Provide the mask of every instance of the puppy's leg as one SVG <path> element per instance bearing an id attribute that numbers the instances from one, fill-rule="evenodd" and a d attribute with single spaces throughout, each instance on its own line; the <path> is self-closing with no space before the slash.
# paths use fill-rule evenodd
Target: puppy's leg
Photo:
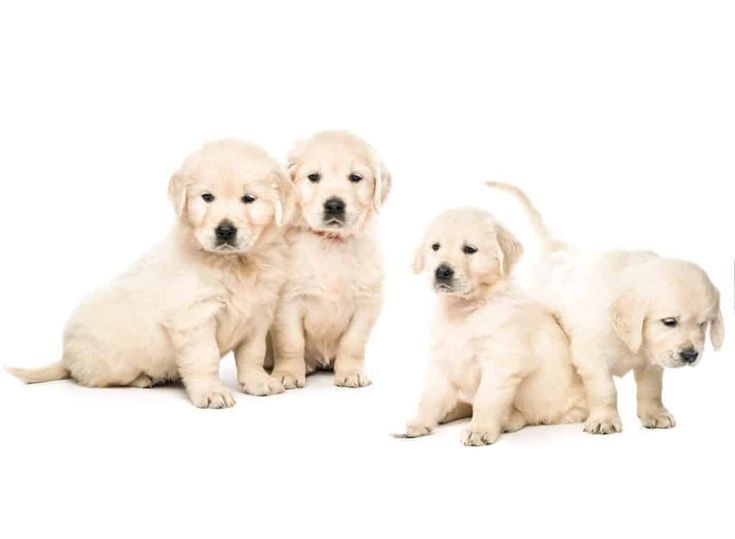
<path id="1" fill-rule="evenodd" d="M 297 306 L 293 304 L 282 304 L 278 311 L 271 331 L 273 336 L 274 354 L 274 363 L 272 375 L 286 389 L 302 388 L 305 384 L 306 370 L 304 355 L 305 351 L 305 341 L 302 320 L 302 314 Z"/>
<path id="2" fill-rule="evenodd" d="M 341 338 L 334 367 L 335 375 L 335 382 L 337 386 L 357 388 L 366 386 L 371 383 L 363 369 L 365 350 L 370 333 L 374 325 L 380 310 L 380 301 L 371 297 L 371 300 L 361 303 L 357 307 L 349 327 Z"/>
<path id="3" fill-rule="evenodd" d="M 473 416 L 468 428 L 464 433 L 462 440 L 465 445 L 470 446 L 488 445 L 494 443 L 506 426 L 513 426 L 510 421 L 518 388 L 523 379 L 523 375 L 518 372 L 510 371 L 487 362 L 482 368 L 482 377 L 473 401 Z M 513 423 L 518 423 L 518 417 L 513 417 Z"/>
<path id="4" fill-rule="evenodd" d="M 269 375 L 264 368 L 267 334 L 270 321 L 264 316 L 251 327 L 244 340 L 234 351 L 239 386 L 243 392 L 253 395 L 262 396 L 280 393 L 284 391 L 284 387 L 278 379 Z"/>
<path id="5" fill-rule="evenodd" d="M 441 419 L 440 424 L 445 424 L 462 419 L 470 418 L 472 415 L 472 405 L 469 403 L 461 401 L 458 401 L 452 409 Z"/>
<path id="6" fill-rule="evenodd" d="M 413 419 L 407 423 L 403 437 L 412 438 L 429 435 L 456 403 L 458 395 L 457 391 L 441 371 L 432 367 L 429 373 L 429 383 L 420 401 L 417 412 Z"/>
<path id="7" fill-rule="evenodd" d="M 612 375 L 603 364 L 593 366 L 587 365 L 584 370 L 579 369 L 579 373 L 583 381 L 589 407 L 589 414 L 585 423 L 584 431 L 593 434 L 608 434 L 622 431 L 622 424 L 617 409 L 617 393 Z"/>
<path id="8" fill-rule="evenodd" d="M 183 383 L 191 400 L 195 406 L 202 408 L 225 408 L 233 406 L 235 402 L 229 390 L 223 385 L 218 376 L 219 372 L 220 353 L 216 340 L 216 330 L 213 320 L 199 327 L 173 330 L 170 334 L 176 355 L 176 363 Z"/>
<path id="9" fill-rule="evenodd" d="M 651 365 L 643 368 L 636 368 L 634 371 L 637 388 L 637 413 L 644 427 L 649 428 L 671 428 L 675 426 L 675 421 L 674 417 L 665 407 L 662 402 L 662 388 L 663 368 Z"/>

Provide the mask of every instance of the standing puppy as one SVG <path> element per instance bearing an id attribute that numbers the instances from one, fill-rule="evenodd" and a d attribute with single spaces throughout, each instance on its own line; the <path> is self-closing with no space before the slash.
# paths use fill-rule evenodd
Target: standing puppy
<path id="1" fill-rule="evenodd" d="M 295 209 L 288 218 L 286 237 L 290 250 L 287 281 L 283 288 L 272 331 L 274 354 L 273 376 L 287 389 L 304 387 L 306 375 L 319 369 L 334 369 L 336 386 L 363 387 L 370 383 L 363 367 L 366 344 L 382 305 L 382 269 L 375 219 L 390 190 L 390 176 L 372 149 L 358 137 L 342 131 L 325 131 L 317 134 L 295 146 L 288 157 L 288 170 L 295 194 Z"/>
<path id="2" fill-rule="evenodd" d="M 186 161 L 171 179 L 168 192 L 178 217 L 173 233 L 124 274 L 81 304 L 69 321 L 64 332 L 62 361 L 41 369 L 11 369 L 12 373 L 27 382 L 41 382 L 71 377 L 81 385 L 96 387 L 121 386 L 146 387 L 181 379 L 192 402 L 200 408 L 222 408 L 234 405 L 234 399 L 218 377 L 220 357 L 234 350 L 241 390 L 259 395 L 283 390 L 263 369 L 267 331 L 272 319 L 279 290 L 283 282 L 286 246 L 276 221 L 291 192 L 284 170 L 260 148 L 235 141 L 227 140 L 209 143 Z"/>
<path id="3" fill-rule="evenodd" d="M 637 387 L 638 416 L 645 428 L 672 428 L 676 423 L 662 402 L 663 367 L 696 366 L 703 353 L 707 326 L 715 350 L 720 348 L 724 339 L 724 327 L 719 305 L 719 293 L 703 270 L 691 262 L 661 257 L 651 252 L 635 251 L 615 251 L 599 253 L 580 252 L 554 240 L 525 193 L 510 184 L 490 183 L 491 187 L 503 189 L 518 198 L 525 208 L 545 247 L 545 252 L 535 269 L 534 292 L 559 318 L 571 340 L 573 361 L 584 382 L 590 411 L 584 430 L 595 435 L 620 432 L 622 427 L 617 408 L 617 395 L 613 378 L 634 370 Z"/>
<path id="4" fill-rule="evenodd" d="M 485 211 L 469 208 L 459 208 L 442 213 L 430 226 L 426 238 L 417 251 L 414 270 L 418 274 L 427 267 L 433 289 L 440 297 L 440 307 L 434 322 L 427 388 L 421 400 L 415 418 L 407 424 L 404 437 L 416 437 L 429 434 L 439 423 L 471 416 L 471 422 L 463 437 L 465 445 L 484 445 L 494 443 L 502 432 L 513 432 L 527 425 L 579 422 L 587 416 L 582 385 L 571 364 L 568 340 L 553 316 L 516 286 L 509 275 L 522 254 L 522 246 L 507 229 Z"/>

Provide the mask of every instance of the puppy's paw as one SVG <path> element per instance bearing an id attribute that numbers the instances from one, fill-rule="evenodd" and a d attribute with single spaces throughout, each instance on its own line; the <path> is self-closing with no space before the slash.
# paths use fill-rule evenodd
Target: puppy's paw
<path id="1" fill-rule="evenodd" d="M 674 416 L 665 409 L 661 409 L 657 410 L 653 410 L 649 412 L 643 412 L 639 413 L 639 417 L 643 426 L 646 428 L 653 429 L 657 428 L 662 429 L 666 429 L 675 427 L 676 423 Z"/>
<path id="2" fill-rule="evenodd" d="M 296 373 L 285 371 L 274 371 L 271 378 L 275 379 L 286 390 L 302 388 L 305 386 L 305 373 Z"/>
<path id="3" fill-rule="evenodd" d="M 591 434 L 607 434 L 618 433 L 622 431 L 622 424 L 619 415 L 615 412 L 603 412 L 601 413 L 591 413 L 584 425 L 584 431 Z"/>
<path id="4" fill-rule="evenodd" d="M 280 380 L 267 374 L 264 370 L 253 370 L 243 374 L 239 381 L 240 389 L 245 393 L 257 396 L 264 396 L 278 394 L 284 392 L 284 387 Z"/>
<path id="5" fill-rule="evenodd" d="M 214 409 L 229 408 L 235 405 L 235 401 L 230 392 L 224 385 L 210 385 L 208 386 L 194 386 L 187 389 L 190 399 L 194 405 L 200 408 L 212 408 Z"/>
<path id="6" fill-rule="evenodd" d="M 353 371 L 335 371 L 335 385 L 341 387 L 358 388 L 365 387 L 371 384 L 370 380 L 362 370 L 357 370 Z"/>
<path id="7" fill-rule="evenodd" d="M 404 433 L 398 434 L 393 435 L 398 438 L 416 438 L 428 435 L 432 433 L 432 429 L 428 426 L 417 422 L 409 422 L 406 426 Z"/>
<path id="8" fill-rule="evenodd" d="M 482 430 L 470 428 L 465 430 L 462 436 L 462 443 L 466 446 L 480 446 L 489 445 L 497 441 L 500 434 L 500 430 Z"/>

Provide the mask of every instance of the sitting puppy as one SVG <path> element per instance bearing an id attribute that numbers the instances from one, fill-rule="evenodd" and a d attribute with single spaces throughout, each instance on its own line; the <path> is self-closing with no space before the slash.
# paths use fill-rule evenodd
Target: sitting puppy
<path id="1" fill-rule="evenodd" d="M 197 153 L 190 157 L 170 180 L 169 195 L 179 218 L 171 234 L 131 269 L 80 305 L 69 321 L 64 334 L 62 361 L 41 369 L 9 369 L 12 373 L 29 383 L 72 378 L 81 385 L 97 387 L 118 386 L 146 387 L 181 379 L 192 402 L 200 408 L 224 408 L 234 405 L 233 398 L 218 376 L 220 358 L 234 349 L 240 386 L 245 392 L 260 395 L 283 390 L 279 383 L 269 377 L 263 368 L 267 333 L 285 275 L 283 271 L 286 246 L 276 222 L 291 189 L 284 170 L 260 148 L 229 140 L 208 143 Z"/>
<path id="2" fill-rule="evenodd" d="M 525 194 L 515 186 L 499 183 L 488 183 L 514 195 L 522 203 L 545 247 L 545 252 L 535 271 L 534 289 L 538 296 L 559 318 L 571 340 L 572 360 L 584 382 L 590 411 L 584 430 L 595 435 L 619 432 L 622 428 L 617 408 L 617 396 L 613 376 L 621 376 L 632 369 L 636 378 L 638 415 L 645 428 L 669 428 L 675 426 L 675 420 L 662 403 L 662 380 L 664 367 L 694 366 L 702 356 L 707 325 L 715 351 L 720 348 L 724 339 L 723 319 L 719 307 L 719 293 L 702 269 L 690 262 L 661 257 L 651 252 L 615 251 L 597 254 L 578 252 L 553 239 L 539 214 Z"/>
<path id="3" fill-rule="evenodd" d="M 306 375 L 320 369 L 334 369 L 336 386 L 363 387 L 370 383 L 363 367 L 366 344 L 382 305 L 382 266 L 374 220 L 390 189 L 390 176 L 371 148 L 359 138 L 346 132 L 328 131 L 320 133 L 296 145 L 289 155 L 288 170 L 294 188 L 295 208 L 286 225 L 286 238 L 291 250 L 287 270 L 288 278 L 281 295 L 272 331 L 274 354 L 273 376 L 287 389 L 304 387 Z"/>
<path id="4" fill-rule="evenodd" d="M 414 419 L 407 424 L 404 438 L 428 435 L 437 424 L 464 417 L 473 417 L 462 439 L 465 445 L 482 445 L 494 443 L 502 432 L 513 432 L 527 425 L 579 422 L 587 416 L 582 384 L 571 365 L 568 340 L 552 315 L 530 299 L 510 279 L 511 270 L 522 255 L 522 245 L 488 213 L 477 209 L 453 209 L 442 214 L 431 224 L 424 242 L 417 252 L 413 271 L 420 274 L 428 264 L 433 288 L 440 296 L 440 309 L 435 321 L 427 387 Z"/>

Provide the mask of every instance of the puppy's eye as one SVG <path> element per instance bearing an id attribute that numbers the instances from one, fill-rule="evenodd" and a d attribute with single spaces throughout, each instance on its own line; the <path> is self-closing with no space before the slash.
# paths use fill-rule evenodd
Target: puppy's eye
<path id="1" fill-rule="evenodd" d="M 318 173 L 312 173 L 307 176 L 307 177 L 310 182 L 315 183 L 319 182 L 321 178 L 320 174 Z"/>
<path id="2" fill-rule="evenodd" d="M 462 252 L 469 255 L 476 253 L 479 250 L 475 247 L 470 245 L 464 245 L 462 248 Z"/>
<path id="3" fill-rule="evenodd" d="M 356 173 L 353 173 L 349 175 L 349 180 L 354 183 L 356 183 L 360 182 L 363 178 L 362 176 Z"/>
<path id="4" fill-rule="evenodd" d="M 670 327 L 672 328 L 677 326 L 679 321 L 675 318 L 666 318 L 661 320 L 661 321 L 666 327 Z"/>
<path id="5" fill-rule="evenodd" d="M 214 195 L 213 195 L 210 193 L 203 193 L 201 196 L 204 201 L 208 203 L 210 203 L 214 201 L 215 199 Z"/>
<path id="6" fill-rule="evenodd" d="M 700 322 L 699 327 L 701 329 L 705 329 L 707 325 L 707 323 L 706 321 L 701 323 Z"/>
<path id="7" fill-rule="evenodd" d="M 249 204 L 255 201 L 256 199 L 256 197 L 252 195 L 248 194 L 247 194 L 241 198 L 242 202 L 246 204 Z"/>
<path id="8" fill-rule="evenodd" d="M 431 247 L 433 251 L 438 251 L 440 248 L 440 244 L 438 243 L 434 243 Z"/>

